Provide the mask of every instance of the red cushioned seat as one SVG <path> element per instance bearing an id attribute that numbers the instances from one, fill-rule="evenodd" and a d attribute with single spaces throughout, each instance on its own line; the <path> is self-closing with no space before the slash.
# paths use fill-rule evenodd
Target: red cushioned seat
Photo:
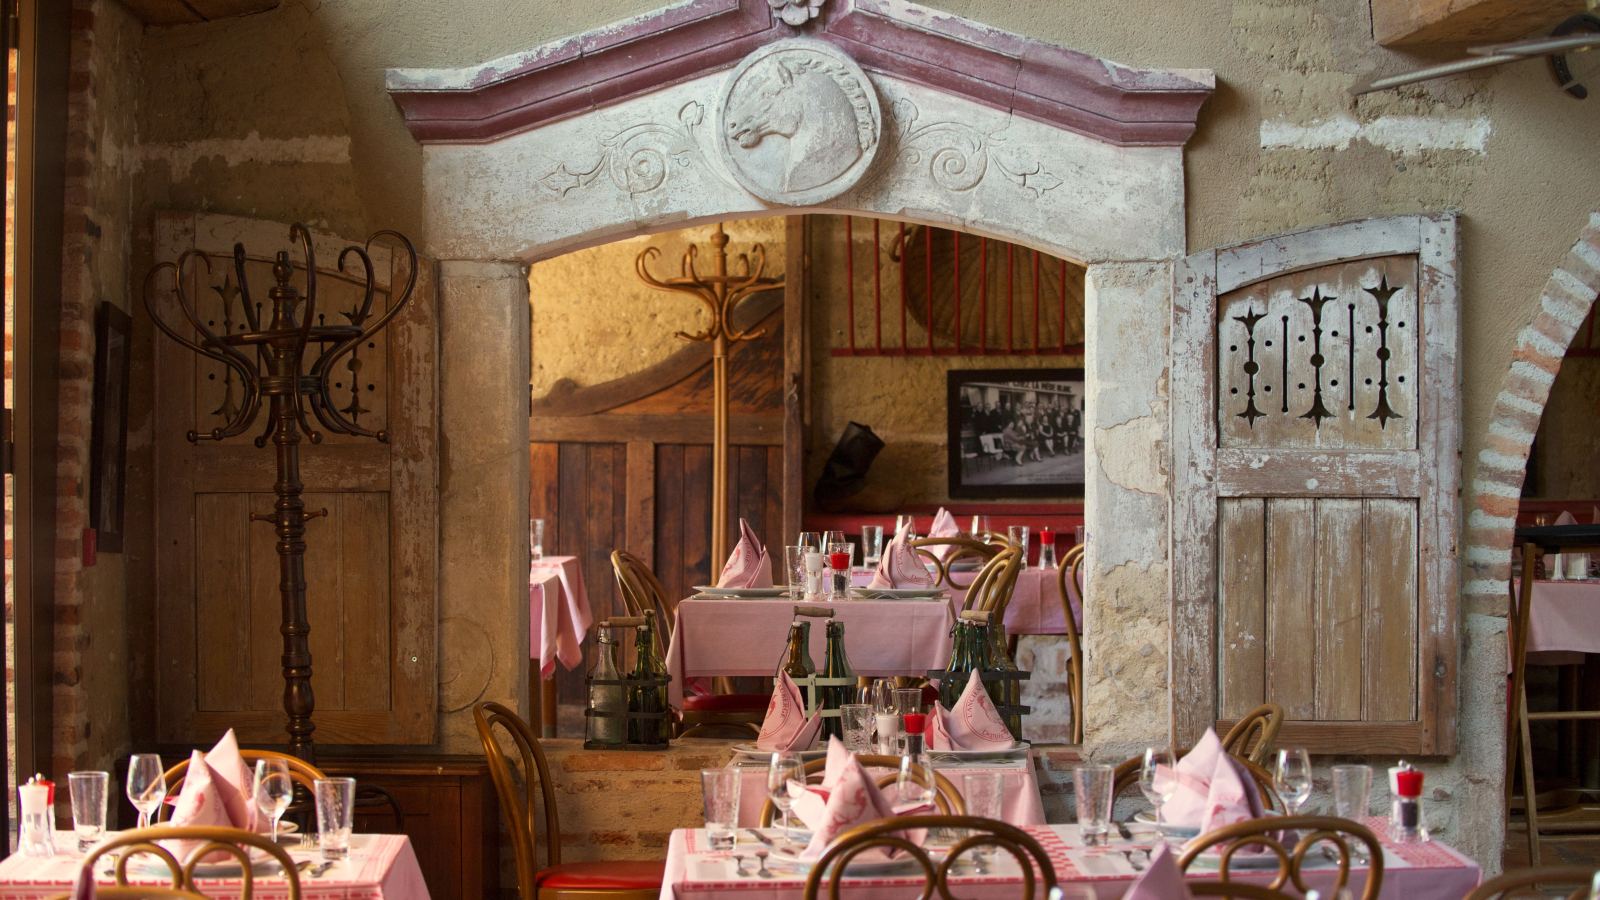
<path id="1" fill-rule="evenodd" d="M 628 890 L 659 889 L 664 879 L 665 861 L 604 861 L 566 863 L 544 868 L 536 876 L 536 886 L 556 890 Z"/>
<path id="2" fill-rule="evenodd" d="M 769 695 L 751 695 L 729 694 L 727 695 L 684 695 L 683 704 L 683 712 L 765 712 L 770 702 Z"/>

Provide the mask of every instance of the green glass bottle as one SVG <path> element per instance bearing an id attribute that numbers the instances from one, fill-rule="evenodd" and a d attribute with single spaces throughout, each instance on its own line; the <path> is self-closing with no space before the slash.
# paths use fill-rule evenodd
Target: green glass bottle
<path id="1" fill-rule="evenodd" d="M 645 624 L 638 626 L 636 644 L 637 651 L 635 669 L 629 674 L 629 679 L 648 679 L 657 677 L 652 661 L 654 655 L 653 615 L 647 612 Z M 629 687 L 628 711 L 639 713 L 659 713 L 663 709 L 660 689 L 653 685 L 633 685 Z M 628 742 L 638 744 L 655 744 L 661 742 L 661 719 L 629 717 L 628 722 Z"/>
<path id="2" fill-rule="evenodd" d="M 968 623 L 962 620 L 957 620 L 952 631 L 952 647 L 951 658 L 940 681 L 940 701 L 947 710 L 952 709 L 965 686 L 970 672 L 968 630 Z"/>
<path id="3" fill-rule="evenodd" d="M 617 682 L 622 678 L 618 658 L 618 644 L 612 636 L 612 629 L 599 628 L 597 662 L 589 676 L 594 680 Z M 620 683 L 593 684 L 589 687 L 590 707 L 597 712 L 623 713 L 629 709 L 629 699 L 625 689 Z M 592 742 L 602 744 L 622 744 L 628 737 L 627 719 L 619 715 L 590 717 L 588 737 Z"/>
<path id="4" fill-rule="evenodd" d="M 797 681 L 808 677 L 811 673 L 808 667 L 809 660 L 806 648 L 806 631 L 804 627 L 805 623 L 797 621 L 791 623 L 789 638 L 789 648 L 783 668 L 784 672 Z"/>
<path id="5" fill-rule="evenodd" d="M 990 647 L 995 671 L 1014 673 L 1020 671 L 1007 649 L 1008 641 L 1003 623 L 997 623 L 991 633 Z M 1021 706 L 1021 679 L 1012 678 L 997 683 L 1002 686 L 998 695 L 1004 697 L 1004 705 L 1015 707 Z M 1014 713 L 1006 717 L 1008 728 L 1015 740 L 1021 740 L 1021 713 Z"/>
<path id="6" fill-rule="evenodd" d="M 984 675 L 996 671 L 996 663 L 993 656 L 989 625 L 981 623 L 973 623 L 972 650 L 974 668 Z M 997 706 L 1004 706 L 1004 683 L 999 681 L 983 680 L 983 686 L 991 701 Z"/>
<path id="7" fill-rule="evenodd" d="M 802 639 L 800 645 L 800 659 L 803 665 L 806 675 L 816 674 L 817 669 L 809 653 L 809 646 L 811 634 L 811 624 L 809 620 L 802 619 L 797 623 L 802 632 Z"/>
<path id="8" fill-rule="evenodd" d="M 826 623 L 826 653 L 823 677 L 833 679 L 854 679 L 855 675 L 848 661 L 843 643 L 844 624 L 829 618 Z M 849 701 L 855 687 L 848 685 L 826 687 L 823 691 L 823 708 L 830 710 L 838 710 Z M 823 720 L 820 740 L 824 741 L 833 736 L 843 738 L 842 719 L 837 716 L 827 716 Z"/>

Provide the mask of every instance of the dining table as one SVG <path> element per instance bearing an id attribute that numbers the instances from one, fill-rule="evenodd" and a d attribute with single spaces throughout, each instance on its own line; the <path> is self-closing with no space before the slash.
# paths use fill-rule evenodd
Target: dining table
<path id="1" fill-rule="evenodd" d="M 1584 653 L 1600 653 L 1600 579 L 1572 579 L 1568 580 L 1537 580 L 1533 582 L 1529 611 L 1528 662 L 1535 665 L 1582 665 Z M 1520 597 L 1520 579 L 1516 589 Z"/>
<path id="2" fill-rule="evenodd" d="M 764 863 L 768 876 L 759 875 L 756 852 L 767 848 L 743 830 L 733 851 L 711 851 L 703 829 L 675 829 L 670 838 L 660 900 L 704 900 L 733 897 L 767 900 L 800 900 L 807 878 L 803 867 L 788 853 L 769 853 Z M 1383 842 L 1384 868 L 1378 900 L 1459 900 L 1482 881 L 1480 866 L 1458 851 L 1439 841 L 1399 844 L 1388 839 L 1388 819 L 1375 817 L 1365 822 Z M 1099 900 L 1115 900 L 1123 895 L 1144 864 L 1144 855 L 1135 846 L 1150 846 L 1150 842 L 1116 840 L 1106 848 L 1085 848 L 1074 825 L 1028 825 L 1023 830 L 1038 841 L 1051 863 L 1059 883 L 1086 885 Z M 1023 873 L 1010 855 L 1000 851 L 980 875 L 972 865 L 961 865 L 951 879 L 953 891 L 966 900 L 1008 900 L 1017 896 Z M 924 883 L 920 868 L 912 861 L 909 866 L 887 867 L 842 879 L 839 896 L 853 900 L 897 900 L 919 896 Z M 1302 870 L 1307 886 L 1329 897 L 1338 872 L 1333 863 L 1318 859 Z M 1276 875 L 1276 869 L 1251 871 L 1235 869 L 1229 877 L 1242 882 L 1265 885 Z M 1366 867 L 1351 868 L 1349 888 L 1358 896 L 1366 882 Z M 1186 874 L 1191 881 L 1216 881 L 1217 872 L 1196 865 Z M 762 829 L 769 838 L 778 838 L 777 829 Z"/>
<path id="3" fill-rule="evenodd" d="M 349 856 L 315 877 L 303 870 L 300 877 L 302 900 L 429 900 L 429 893 L 410 839 L 406 835 L 352 834 Z M 44 900 L 69 892 L 86 854 L 59 851 L 63 848 L 76 848 L 77 838 L 72 831 L 57 830 L 55 840 L 58 853 L 51 857 L 30 857 L 17 852 L 0 862 L 0 900 Z M 197 869 L 196 889 L 210 900 L 239 900 L 243 895 L 243 878 L 224 874 L 226 866 L 218 866 L 219 877 L 203 877 Z M 147 864 L 136 858 L 128 866 L 128 882 L 132 885 L 170 886 L 166 865 L 146 855 Z M 289 883 L 275 871 L 269 874 L 259 871 L 252 880 L 252 896 L 258 900 L 289 900 Z M 111 871 L 112 854 L 98 861 L 96 883 L 103 888 L 116 885 Z M 295 861 L 321 862 L 320 850 L 289 845 L 284 848 Z"/>
<path id="4" fill-rule="evenodd" d="M 1019 572 L 1003 620 L 1007 635 L 1051 635 L 1068 633 L 1058 577 L 1058 569 L 1032 566 Z M 1068 579 L 1068 601 L 1074 616 L 1074 625 L 1082 632 L 1082 597 Z M 865 589 L 875 575 L 868 569 L 855 571 L 852 575 L 852 586 Z M 956 585 L 970 584 L 978 573 L 976 569 L 959 569 L 951 574 Z M 950 602 L 958 612 L 965 600 L 966 590 L 959 587 L 948 591 Z"/>
<path id="5" fill-rule="evenodd" d="M 531 560 L 529 577 L 530 629 L 530 657 L 538 659 L 541 678 L 548 680 L 554 676 L 557 659 L 569 672 L 583 663 L 581 643 L 592 622 L 592 615 L 578 558 L 574 556 L 547 556 Z"/>

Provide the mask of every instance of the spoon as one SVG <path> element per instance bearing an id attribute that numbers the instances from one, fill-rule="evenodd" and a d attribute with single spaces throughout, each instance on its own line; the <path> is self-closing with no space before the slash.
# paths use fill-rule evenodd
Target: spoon
<path id="1" fill-rule="evenodd" d="M 766 863 L 768 852 L 764 850 L 756 851 L 756 856 L 759 861 L 760 865 L 757 875 L 764 878 L 772 878 L 776 876 L 768 869 Z"/>

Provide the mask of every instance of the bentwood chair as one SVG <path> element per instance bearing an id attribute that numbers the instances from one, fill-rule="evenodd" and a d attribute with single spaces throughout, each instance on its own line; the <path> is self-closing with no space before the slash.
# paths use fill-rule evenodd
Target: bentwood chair
<path id="1" fill-rule="evenodd" d="M 940 897 L 952 897 L 948 881 L 951 871 L 967 851 L 980 847 L 994 847 L 1010 854 L 1015 860 L 1023 881 L 1019 900 L 1033 900 L 1037 896 L 1048 896 L 1057 884 L 1055 871 L 1048 855 L 1037 841 L 1020 828 L 995 820 L 963 815 L 896 817 L 857 827 L 838 838 L 810 870 L 804 892 L 805 900 L 817 900 L 824 876 L 828 878 L 828 896 L 834 900 L 839 897 L 840 882 L 851 860 L 864 851 L 877 847 L 898 849 L 920 864 L 925 878 L 923 897 L 933 896 L 935 886 Z M 936 865 L 926 852 L 904 836 L 905 831 L 931 828 L 960 829 L 969 835 L 952 847 L 944 860 Z"/>
<path id="2" fill-rule="evenodd" d="M 1006 546 L 989 559 L 966 590 L 962 611 L 992 612 L 994 622 L 1001 622 L 1006 607 L 1010 601 L 1021 566 L 1022 552 L 1019 548 Z"/>
<path id="3" fill-rule="evenodd" d="M 241 829 L 209 826 L 153 826 L 122 833 L 96 848 L 84 861 L 84 866 L 93 872 L 101 858 L 116 852 L 115 876 L 117 888 L 96 888 L 96 895 L 121 900 L 144 897 L 202 897 L 194 880 L 193 869 L 205 858 L 217 852 L 228 854 L 241 863 L 241 896 L 247 900 L 253 893 L 253 868 L 249 855 L 251 851 L 263 851 L 279 863 L 280 872 L 272 874 L 273 881 L 282 878 L 288 882 L 288 900 L 300 900 L 299 874 L 291 857 L 268 836 Z M 142 854 L 153 855 L 167 866 L 171 884 L 168 888 L 152 892 L 148 887 L 128 886 L 126 869 L 130 860 Z M 181 866 L 173 853 L 157 841 L 191 841 L 199 846 Z"/>
<path id="4" fill-rule="evenodd" d="M 964 800 L 958 789 L 941 773 L 935 771 L 935 804 L 941 815 L 965 815 L 966 811 Z M 900 769 L 901 757 L 884 755 L 859 754 L 856 759 L 863 767 Z M 826 763 L 826 758 L 808 761 L 803 765 L 807 783 L 821 783 Z M 776 808 L 769 797 L 762 807 L 760 821 L 761 827 L 770 827 L 776 814 Z M 898 770 L 878 779 L 878 787 L 885 787 L 896 782 L 898 778 Z M 909 774 L 917 784 L 926 787 L 926 780 L 922 773 L 914 769 Z M 917 821 L 922 822 L 924 817 L 917 817 Z"/>
<path id="5" fill-rule="evenodd" d="M 1554 885 L 1576 884 L 1577 888 L 1567 895 L 1567 900 L 1582 900 L 1590 895 L 1595 879 L 1600 876 L 1600 869 L 1590 866 L 1559 866 L 1524 869 L 1506 873 L 1484 882 L 1468 894 L 1463 900 L 1506 900 L 1519 894 L 1527 894 L 1541 899 L 1556 896 L 1548 887 Z"/>
<path id="6" fill-rule="evenodd" d="M 770 701 L 770 695 L 725 693 L 708 695 L 692 694 L 685 690 L 682 709 L 678 711 L 680 737 L 713 738 L 756 738 Z M 618 549 L 611 554 L 612 567 L 629 616 L 641 616 L 645 610 L 655 610 L 661 626 L 657 634 L 658 652 L 662 659 L 676 629 L 677 601 L 669 599 L 666 590 L 649 566 L 633 554 Z"/>
<path id="7" fill-rule="evenodd" d="M 309 796 L 314 794 L 314 781 L 328 777 L 320 769 L 293 756 L 272 751 L 240 749 L 240 755 L 252 771 L 257 760 L 268 758 L 285 760 L 289 768 L 291 780 Z M 404 833 L 404 814 L 399 801 L 390 791 L 378 785 L 358 784 L 355 799 L 355 808 L 364 810 L 388 805 L 392 813 L 395 833 Z M 186 759 L 165 771 L 164 777 L 168 785 L 167 796 L 175 797 L 181 792 L 190 761 Z M 157 813 L 158 820 L 168 820 L 174 808 L 171 804 L 163 803 Z M 297 815 L 309 812 L 313 807 L 298 801 L 288 811 Z"/>
<path id="8" fill-rule="evenodd" d="M 562 843 L 554 787 L 546 757 L 528 725 L 517 714 L 499 703 L 487 701 L 474 705 L 473 714 L 501 806 L 509 826 L 516 866 L 519 897 L 525 900 L 654 900 L 660 894 L 665 862 L 623 861 L 560 863 Z M 535 817 L 539 802 L 544 806 L 546 866 L 538 867 Z M 521 785 L 495 734 L 498 728 L 517 749 L 520 760 Z"/>
<path id="9" fill-rule="evenodd" d="M 1062 559 L 1058 569 L 1058 592 L 1063 610 L 1067 631 L 1069 658 L 1066 675 L 1066 684 L 1071 714 L 1069 740 L 1080 745 L 1083 741 L 1083 654 L 1080 632 L 1071 605 L 1069 591 L 1078 597 L 1081 605 L 1083 596 L 1081 574 L 1085 556 L 1085 545 L 1079 544 L 1069 549 Z"/>
<path id="10" fill-rule="evenodd" d="M 1265 809 L 1282 811 L 1284 807 L 1276 791 L 1271 773 L 1248 759 L 1234 755 L 1234 759 L 1245 767 L 1256 784 Z M 1138 756 L 1129 759 L 1118 765 L 1114 771 L 1113 804 L 1127 791 L 1138 783 L 1144 757 Z M 1175 757 L 1180 760 L 1189 753 L 1188 749 L 1176 751 Z"/>
<path id="11" fill-rule="evenodd" d="M 953 590 L 966 590 L 972 583 L 960 584 L 954 581 L 955 572 L 951 566 L 959 560 L 975 560 L 981 568 L 998 554 L 999 549 L 985 542 L 968 538 L 932 537 L 913 540 L 910 545 L 918 553 L 938 568 L 938 582 Z M 950 548 L 942 559 L 936 551 L 940 548 Z"/>
<path id="12" fill-rule="evenodd" d="M 1259 706 L 1237 721 L 1222 739 L 1223 749 L 1236 756 L 1243 757 L 1260 766 L 1266 766 L 1270 760 L 1275 747 L 1277 735 L 1284 721 L 1285 713 L 1280 705 L 1267 703 Z M 1251 738 L 1255 738 L 1252 750 Z"/>
<path id="13" fill-rule="evenodd" d="M 1241 850 L 1254 854 L 1266 850 L 1276 856 L 1279 864 L 1277 876 L 1268 888 L 1277 891 L 1290 884 L 1303 895 L 1309 890 L 1301 875 L 1307 854 L 1318 845 L 1331 844 L 1337 853 L 1337 880 L 1332 889 L 1323 892 L 1325 896 L 1336 896 L 1347 886 L 1353 858 L 1352 839 L 1365 845 L 1370 869 L 1360 900 L 1376 900 L 1381 888 L 1383 873 L 1383 848 L 1373 832 L 1355 821 L 1328 816 L 1289 816 L 1285 817 L 1265 817 L 1238 823 L 1201 834 L 1187 843 L 1178 866 L 1185 871 L 1203 854 L 1216 847 L 1220 882 L 1230 882 L 1230 868 L 1233 857 Z M 1291 846 L 1284 843 L 1303 832 L 1304 836 Z"/>

